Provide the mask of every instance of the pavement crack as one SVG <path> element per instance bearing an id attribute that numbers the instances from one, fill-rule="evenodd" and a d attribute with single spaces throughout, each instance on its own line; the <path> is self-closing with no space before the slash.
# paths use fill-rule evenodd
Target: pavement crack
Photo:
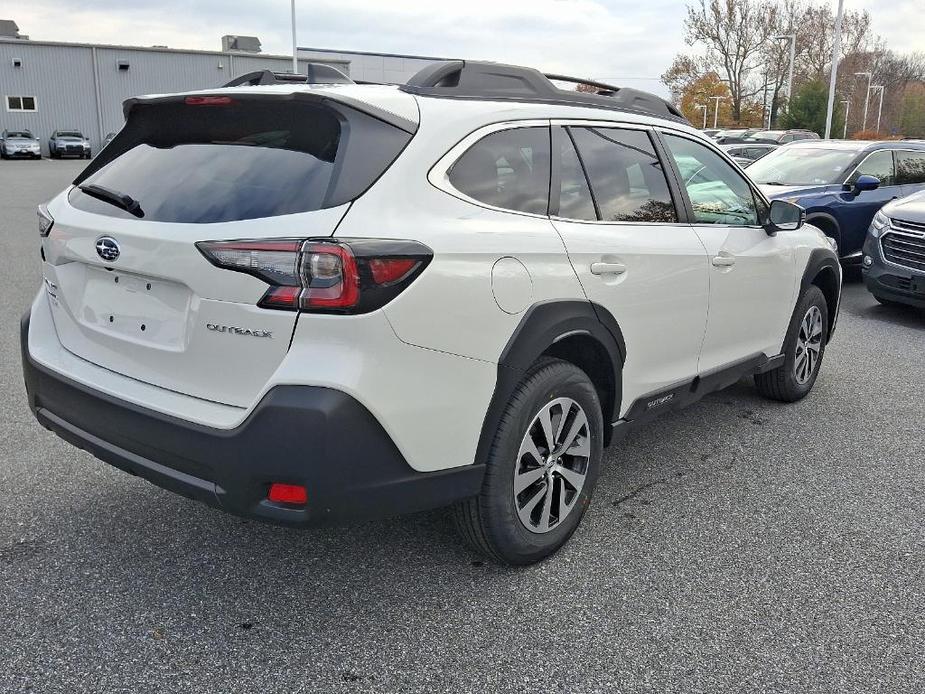
<path id="1" fill-rule="evenodd" d="M 633 490 L 628 494 L 612 502 L 612 506 L 617 507 L 624 503 L 633 499 L 643 492 L 650 488 L 668 483 L 668 478 L 661 478 L 654 481 L 643 485 Z"/>

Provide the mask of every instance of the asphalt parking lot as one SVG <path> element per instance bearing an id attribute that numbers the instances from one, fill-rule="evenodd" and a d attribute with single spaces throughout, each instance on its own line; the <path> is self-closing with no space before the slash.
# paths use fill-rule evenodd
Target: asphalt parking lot
<path id="1" fill-rule="evenodd" d="M 112 469 L 40 428 L 27 410 L 20 370 L 18 322 L 41 283 L 35 205 L 59 191 L 86 163 L 47 161 L 0 163 L 0 336 L 0 382 L 4 391 L 0 455 L 0 692 L 726 692 L 925 692 L 925 358 L 925 312 L 880 307 L 855 278 L 846 285 L 840 323 L 813 395 L 795 406 L 764 402 L 747 381 L 639 431 L 608 453 L 594 503 L 570 545 L 544 564 L 519 571 L 492 566 L 461 547 L 445 514 L 434 513 L 344 528 L 301 531 L 270 527 L 225 515 Z"/>

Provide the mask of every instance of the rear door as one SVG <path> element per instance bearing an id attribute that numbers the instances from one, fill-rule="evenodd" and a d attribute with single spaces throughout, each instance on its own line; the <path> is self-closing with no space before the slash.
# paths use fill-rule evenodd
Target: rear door
<path id="1" fill-rule="evenodd" d="M 610 310 L 621 327 L 627 347 L 623 381 L 623 412 L 637 398 L 692 380 L 697 372 L 697 363 L 706 322 L 708 294 L 707 265 L 704 248 L 690 226 L 679 221 L 678 212 L 649 131 L 641 127 L 562 122 L 553 125 L 554 177 L 551 199 L 553 222 L 568 250 L 569 257 L 588 298 Z"/>
<path id="2" fill-rule="evenodd" d="M 56 329 L 63 346 L 81 358 L 120 374 L 178 392 L 226 404 L 251 405 L 286 353 L 298 313 L 257 307 L 270 284 L 249 273 L 227 271 L 210 263 L 194 244 L 208 240 L 299 239 L 332 235 L 349 204 L 391 164 L 411 135 L 353 108 L 299 99 L 293 95 L 256 98 L 235 96 L 181 98 L 136 105 L 121 133 L 75 181 L 76 185 L 48 205 L 55 222 L 44 244 L 46 278 Z M 293 273 L 295 253 L 250 255 L 254 274 Z"/>

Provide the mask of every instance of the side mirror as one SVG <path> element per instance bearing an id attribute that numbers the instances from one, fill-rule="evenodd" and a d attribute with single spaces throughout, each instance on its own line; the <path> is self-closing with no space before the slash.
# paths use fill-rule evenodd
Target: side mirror
<path id="1" fill-rule="evenodd" d="M 852 192 L 857 195 L 865 191 L 871 191 L 877 189 L 880 185 L 880 179 L 874 176 L 863 174 L 858 177 L 851 188 Z"/>
<path id="2" fill-rule="evenodd" d="M 794 231 L 799 229 L 805 223 L 805 210 L 798 205 L 779 199 L 771 201 L 769 216 L 769 227 L 771 232 L 784 231 Z"/>

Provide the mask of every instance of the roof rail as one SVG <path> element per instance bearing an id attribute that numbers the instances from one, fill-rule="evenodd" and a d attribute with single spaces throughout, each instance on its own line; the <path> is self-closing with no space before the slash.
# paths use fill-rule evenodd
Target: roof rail
<path id="1" fill-rule="evenodd" d="M 222 87 L 251 86 L 294 83 L 317 84 L 354 84 L 352 80 L 334 67 L 321 63 L 307 63 L 307 73 L 276 72 L 268 70 L 261 70 L 244 74 L 226 83 Z"/>
<path id="2" fill-rule="evenodd" d="M 431 64 L 418 72 L 399 89 L 417 95 L 465 99 L 485 99 L 568 104 L 633 112 L 688 123 L 681 112 L 673 105 L 656 95 L 633 89 L 620 87 L 582 78 L 542 73 L 532 68 L 480 61 L 449 60 Z M 597 92 L 572 91 L 556 87 L 551 80 L 585 84 L 595 88 Z"/>

